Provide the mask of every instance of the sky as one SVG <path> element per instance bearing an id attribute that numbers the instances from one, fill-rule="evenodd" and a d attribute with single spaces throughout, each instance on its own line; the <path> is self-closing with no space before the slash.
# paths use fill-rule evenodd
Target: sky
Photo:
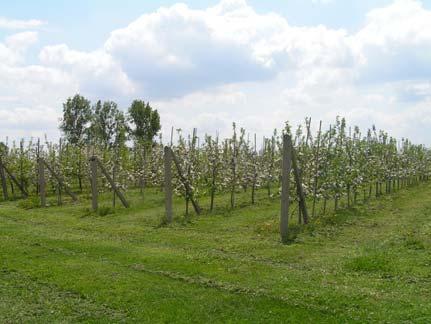
<path id="1" fill-rule="evenodd" d="M 294 125 L 311 116 L 314 128 L 320 119 L 326 127 L 338 116 L 345 117 L 350 125 L 359 125 L 364 131 L 373 124 L 398 138 L 406 137 L 417 143 L 431 144 L 431 1 L 409 0 L 272 0 L 268 1 L 248 0 L 159 1 L 115 0 L 42 0 L 33 0 L 0 1 L 0 140 L 48 136 L 54 140 L 60 136 L 58 125 L 62 111 L 62 103 L 77 92 L 91 100 L 114 100 L 125 112 L 133 99 L 149 101 L 161 114 L 162 130 L 167 135 L 172 126 L 188 132 L 196 127 L 200 133 L 229 135 L 233 122 L 260 137 L 271 134 L 273 128 L 282 128 L 286 121 Z"/>

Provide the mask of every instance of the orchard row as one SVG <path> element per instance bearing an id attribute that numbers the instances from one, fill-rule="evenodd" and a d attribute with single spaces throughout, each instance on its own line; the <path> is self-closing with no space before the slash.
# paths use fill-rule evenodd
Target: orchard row
<path id="1" fill-rule="evenodd" d="M 294 130 L 287 124 L 282 130 L 274 130 L 273 134 L 257 145 L 256 136 L 233 124 L 232 134 L 229 138 L 207 135 L 198 138 L 196 129 L 187 137 L 178 129 L 175 141 L 168 143 L 178 162 L 178 168 L 172 169 L 174 191 L 185 198 L 187 214 L 189 210 L 190 193 L 186 190 L 187 186 L 197 201 L 203 196 L 209 197 L 210 204 L 203 208 L 211 210 L 216 206 L 218 194 L 230 194 L 230 208 L 236 207 L 236 196 L 239 191 L 249 192 L 250 203 L 255 203 L 257 190 L 264 190 L 269 198 L 279 196 L 281 184 L 282 135 L 290 133 L 299 168 L 301 183 L 311 216 L 326 212 L 329 201 L 337 209 L 342 199 L 349 207 L 360 199 L 367 199 L 372 195 L 380 195 L 429 178 L 431 167 L 431 153 L 424 145 L 415 145 L 405 139 L 398 141 L 383 131 L 377 131 L 374 127 L 363 133 L 356 127 L 347 127 L 344 119 L 337 118 L 335 122 L 324 130 L 321 122 L 313 134 L 310 118 Z M 59 184 L 58 175 L 71 191 L 78 193 L 90 193 L 90 159 L 95 155 L 109 173 L 117 188 L 126 193 L 129 188 L 139 188 L 144 197 L 146 188 L 155 187 L 163 191 L 164 179 L 164 144 L 160 138 L 155 141 L 121 141 L 118 145 L 108 146 L 104 142 L 72 143 L 65 138 L 54 144 L 46 140 L 13 142 L 0 144 L 1 161 L 4 166 L 2 193 L 4 198 L 21 196 L 21 188 L 29 195 L 37 195 L 39 191 L 38 159 L 43 158 L 57 176 L 45 169 L 48 194 L 59 196 L 59 204 L 64 191 Z M 112 183 L 101 177 L 99 191 L 112 190 Z M 290 200 L 298 200 L 296 188 L 291 186 Z"/>

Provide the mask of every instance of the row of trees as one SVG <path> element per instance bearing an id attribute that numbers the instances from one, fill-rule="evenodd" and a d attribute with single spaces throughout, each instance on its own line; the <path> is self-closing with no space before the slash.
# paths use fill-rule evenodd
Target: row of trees
<path id="1" fill-rule="evenodd" d="M 85 164 L 88 157 L 82 159 L 82 149 L 87 146 L 87 154 L 95 154 L 95 151 L 102 152 L 101 157 L 103 162 L 111 165 L 112 176 L 115 178 L 121 170 L 122 163 L 128 150 L 126 144 L 128 140 L 132 141 L 137 153 L 135 159 L 139 164 L 138 168 L 143 169 L 145 159 L 152 147 L 154 139 L 161 129 L 160 118 L 158 111 L 152 108 L 149 103 L 141 100 L 134 100 L 126 113 L 119 109 L 117 104 L 112 101 L 97 101 L 94 105 L 87 99 L 77 93 L 74 97 L 68 99 L 63 105 L 63 117 L 59 127 L 62 132 L 66 147 L 61 142 L 57 148 L 47 143 L 51 155 L 55 157 L 55 150 L 59 151 L 59 156 L 75 156 L 78 164 L 76 175 L 81 192 L 83 188 L 82 181 Z M 143 176 L 140 176 L 140 181 L 143 185 Z"/>
<path id="2" fill-rule="evenodd" d="M 376 196 L 428 178 L 431 171 L 431 151 L 422 145 L 415 145 L 405 138 L 400 141 L 373 127 L 362 133 L 358 127 L 347 127 L 345 119 L 339 118 L 325 130 L 320 122 L 317 133 L 312 132 L 311 119 L 307 118 L 304 123 L 293 130 L 289 124 L 265 138 L 258 145 L 256 136 L 233 124 L 231 136 L 226 138 L 206 134 L 199 137 L 196 130 L 187 136 L 177 129 L 177 141 L 168 143 L 177 158 L 188 186 L 192 188 L 195 198 L 206 196 L 210 198 L 208 209 L 213 209 L 217 203 L 217 195 L 224 193 L 230 195 L 230 207 L 234 208 L 237 204 L 237 195 L 240 190 L 249 194 L 250 203 L 256 203 L 258 191 L 271 198 L 279 195 L 281 167 L 282 135 L 287 133 L 292 136 L 301 172 L 302 186 L 309 201 L 311 216 L 326 211 L 330 201 L 337 210 L 342 199 L 349 206 L 361 199 L 367 199 L 372 195 Z M 162 188 L 164 178 L 162 137 L 155 138 L 160 127 L 159 114 L 143 101 L 134 101 L 125 116 L 111 103 L 96 103 L 93 107 L 81 97 L 76 96 L 67 101 L 64 106 L 65 115 L 60 126 L 65 135 L 63 140 L 57 143 L 26 142 L 6 144 L 3 148 L 3 160 L 29 192 L 37 193 L 36 161 L 38 156 L 44 157 L 61 174 L 66 178 L 69 185 L 77 191 L 89 192 L 88 171 L 88 160 L 93 155 L 97 155 L 111 173 L 121 189 L 138 188 L 143 192 L 145 187 Z M 174 186 L 177 194 L 184 196 L 187 210 L 189 202 L 184 183 L 174 171 Z M 47 174 L 52 192 L 61 193 L 55 180 Z M 86 118 L 71 118 L 83 116 L 82 111 L 91 111 Z M 293 187 L 290 197 L 298 199 Z M 124 145 L 127 138 L 132 140 L 130 145 Z M 120 120 L 121 127 L 117 127 L 115 120 Z M 106 183 L 106 190 L 110 189 Z"/>
<path id="3" fill-rule="evenodd" d="M 60 128 L 63 134 L 65 139 L 69 144 L 77 146 L 90 145 L 100 145 L 104 150 L 123 145 L 129 139 L 135 141 L 135 143 L 144 144 L 152 143 L 154 138 L 160 130 L 160 117 L 157 111 L 152 108 L 149 103 L 139 100 L 134 100 L 128 110 L 127 114 L 120 110 L 115 102 L 111 101 L 102 102 L 99 100 L 93 105 L 84 97 L 78 94 L 73 97 L 68 99 L 63 105 L 63 117 L 60 124 Z"/>
<path id="4" fill-rule="evenodd" d="M 360 196 L 367 200 L 372 194 L 379 196 L 418 181 L 428 179 L 431 171 L 431 152 L 422 145 L 415 145 L 405 139 L 398 141 L 383 131 L 378 131 L 374 126 L 363 135 L 358 127 L 348 128 L 345 119 L 339 117 L 325 132 L 320 122 L 317 134 L 311 133 L 311 119 L 308 119 L 293 132 L 287 123 L 282 131 L 275 130 L 271 137 L 263 139 L 263 146 L 258 150 L 256 146 L 256 138 L 248 135 L 244 129 L 239 129 L 233 124 L 232 136 L 223 140 L 206 135 L 202 147 L 196 147 L 196 138 L 192 137 L 186 140 L 180 135 L 179 143 L 172 148 L 182 162 L 182 168 L 187 171 L 188 180 L 195 190 L 196 195 L 210 195 L 211 199 L 210 210 L 213 206 L 215 192 L 229 192 L 231 197 L 230 202 L 231 207 L 235 207 L 235 195 L 240 190 L 249 191 L 251 204 L 255 202 L 256 189 L 264 188 L 269 198 L 279 195 L 281 168 L 282 136 L 285 132 L 292 136 L 301 172 L 302 185 L 305 195 L 309 198 L 313 215 L 317 213 L 317 202 L 322 202 L 322 212 L 326 212 L 329 200 L 333 202 L 335 210 L 343 197 L 348 207 L 357 202 Z M 177 192 L 184 194 L 184 185 L 177 181 Z M 299 199 L 293 187 L 290 196 Z"/>

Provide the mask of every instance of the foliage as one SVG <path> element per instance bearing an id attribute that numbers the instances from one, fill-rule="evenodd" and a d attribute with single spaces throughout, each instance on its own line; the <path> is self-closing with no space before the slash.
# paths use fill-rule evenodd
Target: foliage
<path id="1" fill-rule="evenodd" d="M 298 159 L 304 192 L 309 201 L 313 201 L 313 206 L 322 201 L 320 210 L 313 210 L 312 217 L 327 213 L 329 203 L 333 201 L 335 210 L 343 206 L 350 207 L 362 200 L 367 200 L 373 195 L 378 196 L 428 179 L 431 171 L 431 151 L 422 145 L 416 145 L 405 139 L 398 141 L 383 131 L 379 131 L 373 126 L 363 134 L 358 127 L 349 127 L 344 118 L 337 118 L 334 124 L 329 125 L 328 129 L 319 129 L 317 134 L 312 133 L 312 120 L 308 118 L 294 130 L 287 122 L 283 130 L 274 130 L 272 136 L 262 140 L 260 147 L 255 135 L 251 137 L 244 128 L 239 128 L 234 122 L 231 136 L 226 138 L 206 134 L 200 138 L 196 129 L 188 136 L 178 129 L 176 139 L 171 145 L 185 179 L 181 180 L 174 166 L 174 187 L 176 194 L 185 198 L 187 212 L 190 199 L 186 194 L 185 185 L 191 186 L 195 200 L 207 196 L 211 196 L 209 209 L 213 210 L 217 204 L 217 195 L 230 192 L 230 208 L 237 207 L 236 196 L 240 191 L 248 192 L 250 202 L 254 203 L 257 190 L 264 188 L 269 199 L 279 196 L 280 186 L 282 135 L 287 132 L 293 137 L 294 149 Z M 129 112 L 138 112 L 139 122 L 132 131 L 134 142 L 126 142 L 129 130 L 126 124 L 127 118 L 114 102 L 99 102 L 93 108 L 90 128 L 91 142 L 75 146 L 67 137 L 58 143 L 52 143 L 45 139 L 44 145 L 37 141 L 4 143 L 4 162 L 24 187 L 32 194 L 37 194 L 37 157 L 44 157 L 73 190 L 89 194 L 90 188 L 88 180 L 89 168 L 88 159 L 95 154 L 101 160 L 119 188 L 125 190 L 138 187 L 143 195 L 146 187 L 162 188 L 164 179 L 163 170 L 163 139 L 160 133 L 157 143 L 152 137 L 159 128 L 159 124 L 149 133 L 148 129 L 151 125 L 151 118 L 158 113 L 142 101 L 134 101 Z M 61 196 L 61 189 L 54 178 L 47 172 L 50 193 Z M 101 191 L 112 190 L 111 186 L 104 178 L 100 178 Z M 295 187 L 291 185 L 290 200 L 298 201 Z M 151 135 L 151 146 L 141 140 L 150 140 L 145 134 Z M 81 102 L 85 100 L 80 97 L 74 101 Z M 11 184 L 17 196 L 17 191 Z"/>
<path id="2" fill-rule="evenodd" d="M 129 116 L 130 121 L 134 127 L 131 132 L 133 137 L 135 138 L 137 142 L 152 143 L 154 138 L 161 129 L 160 121 L 160 117 L 157 110 L 153 109 L 148 102 L 146 103 L 140 100 L 134 100 L 128 110 Z"/>
<path id="3" fill-rule="evenodd" d="M 61 121 L 60 128 L 68 142 L 74 145 L 80 145 L 84 142 L 84 138 L 87 134 L 89 125 L 91 118 L 91 105 L 90 101 L 86 99 L 82 96 L 77 94 L 72 98 L 68 98 L 66 102 L 63 105 L 63 117 Z"/>
<path id="4" fill-rule="evenodd" d="M 117 104 L 111 101 L 102 103 L 99 99 L 93 109 L 92 119 L 90 129 L 91 138 L 94 138 L 95 142 L 101 145 L 104 150 L 124 145 L 127 138 L 127 128 L 124 114 L 118 108 Z"/>

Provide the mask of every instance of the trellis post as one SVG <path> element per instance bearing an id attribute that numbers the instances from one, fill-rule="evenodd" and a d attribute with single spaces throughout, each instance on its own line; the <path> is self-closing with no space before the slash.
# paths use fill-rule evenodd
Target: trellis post
<path id="1" fill-rule="evenodd" d="M 96 171 L 98 165 L 99 167 L 102 172 L 102 173 L 106 178 L 110 184 L 114 192 L 119 198 L 125 208 L 129 208 L 130 207 L 129 204 L 122 193 L 116 185 L 114 181 L 109 174 L 103 165 L 96 156 L 94 159 L 96 163 Z M 97 184 L 96 187 L 97 189 Z"/>
<path id="2" fill-rule="evenodd" d="M 165 189 L 164 187 L 165 197 L 165 201 L 166 219 L 167 223 L 171 223 L 173 218 L 172 203 L 172 198 L 173 194 L 172 187 L 172 172 L 171 168 L 172 162 L 172 157 L 171 150 L 168 146 L 164 146 L 164 181 Z"/>
<path id="3" fill-rule="evenodd" d="M 55 171 L 44 159 L 40 158 L 40 160 L 48 170 L 55 179 L 57 180 L 59 189 L 63 187 L 68 195 L 74 200 L 72 201 L 77 201 L 77 197 L 70 189 L 66 184 L 61 176 L 55 172 Z"/>
<path id="4" fill-rule="evenodd" d="M 91 178 L 91 182 L 92 200 L 92 208 L 95 212 L 98 208 L 98 197 L 97 178 L 97 162 L 95 156 L 90 159 Z"/>
<path id="5" fill-rule="evenodd" d="M 317 192 L 318 178 L 320 162 L 320 156 L 319 158 L 321 140 L 320 139 L 321 135 L 322 121 L 320 121 L 319 126 L 319 128 L 317 138 L 317 148 L 314 160 L 315 166 L 314 178 L 313 189 L 313 194 L 312 213 L 312 217 L 316 216 L 315 215 L 315 209 L 317 196 Z"/>
<path id="6" fill-rule="evenodd" d="M 301 172 L 298 165 L 296 156 L 291 139 L 292 138 L 288 137 L 288 140 L 290 148 L 292 164 L 296 185 L 297 193 L 299 201 L 299 207 L 302 214 L 302 219 L 303 217 L 304 224 L 308 224 L 308 212 L 306 206 L 305 196 L 302 185 Z"/>
<path id="7" fill-rule="evenodd" d="M 195 199 L 193 193 L 193 191 L 188 181 L 184 175 L 181 169 L 180 163 L 171 148 L 169 148 L 170 152 L 178 173 L 178 175 L 185 188 L 186 193 L 186 197 L 189 197 L 190 201 L 191 201 L 195 211 L 197 215 L 200 215 L 201 211 L 200 207 L 198 203 Z"/>
<path id="8" fill-rule="evenodd" d="M 4 200 L 8 200 L 9 198 L 8 193 L 7 182 L 5 173 L 5 169 L 4 169 L 1 157 L 0 158 L 0 175 L 2 186 L 2 188 Z"/>
<path id="9" fill-rule="evenodd" d="M 280 225 L 280 229 L 281 241 L 286 244 L 288 240 L 288 230 L 289 208 L 289 194 L 290 184 L 291 160 L 291 149 L 290 142 L 291 144 L 290 136 L 286 134 L 283 137 L 282 165 L 282 171 L 281 180 L 282 184 L 281 199 Z"/>
<path id="10" fill-rule="evenodd" d="M 46 190 L 45 171 L 45 166 L 42 159 L 40 157 L 38 160 L 38 168 L 39 188 L 39 193 L 40 197 L 41 207 L 46 207 Z"/>

